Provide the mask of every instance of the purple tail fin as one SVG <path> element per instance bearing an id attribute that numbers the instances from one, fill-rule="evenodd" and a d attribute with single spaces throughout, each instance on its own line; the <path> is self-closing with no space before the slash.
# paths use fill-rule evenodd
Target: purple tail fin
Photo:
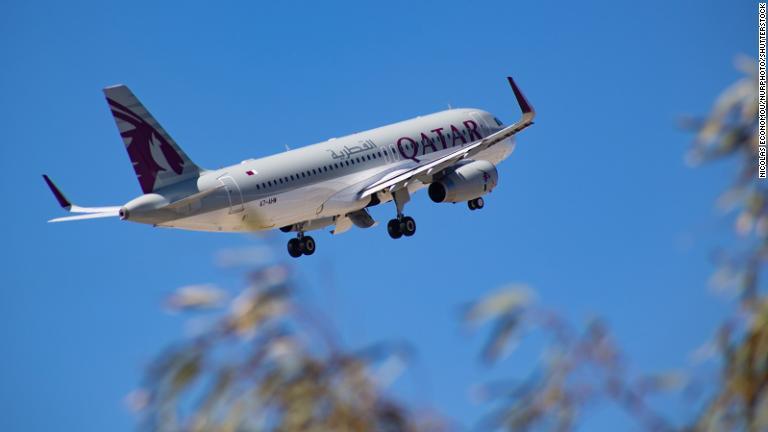
<path id="1" fill-rule="evenodd" d="M 149 193 L 164 187 L 199 175 L 200 169 L 195 165 L 134 95 L 127 86 L 118 85 L 103 89 L 106 98 L 125 146 L 143 192 Z"/>

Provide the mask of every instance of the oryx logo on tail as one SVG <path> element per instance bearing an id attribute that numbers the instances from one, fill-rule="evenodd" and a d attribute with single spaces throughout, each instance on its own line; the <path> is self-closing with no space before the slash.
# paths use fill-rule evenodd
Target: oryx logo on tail
<path id="1" fill-rule="evenodd" d="M 189 159 L 172 139 L 126 86 L 121 86 L 108 87 L 104 90 L 112 113 L 128 153 L 143 192 L 150 193 L 157 189 L 177 182 L 196 175 L 199 171 L 198 167 L 193 163 Z"/>

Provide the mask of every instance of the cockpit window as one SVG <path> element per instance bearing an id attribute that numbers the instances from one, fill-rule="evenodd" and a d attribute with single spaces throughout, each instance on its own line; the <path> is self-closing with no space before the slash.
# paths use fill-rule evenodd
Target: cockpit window
<path id="1" fill-rule="evenodd" d="M 495 116 L 494 119 L 498 126 L 503 126 L 503 122 L 497 118 Z"/>

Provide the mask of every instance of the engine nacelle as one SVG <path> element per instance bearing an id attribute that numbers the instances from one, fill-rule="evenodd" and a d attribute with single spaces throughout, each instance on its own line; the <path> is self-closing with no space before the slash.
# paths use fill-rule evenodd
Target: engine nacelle
<path id="1" fill-rule="evenodd" d="M 497 185 L 498 175 L 496 168 L 493 164 L 487 161 L 479 160 L 469 162 L 452 169 L 444 176 L 437 181 L 431 183 L 428 189 L 429 197 L 435 202 L 459 202 L 471 200 L 484 195 L 491 191 Z"/>

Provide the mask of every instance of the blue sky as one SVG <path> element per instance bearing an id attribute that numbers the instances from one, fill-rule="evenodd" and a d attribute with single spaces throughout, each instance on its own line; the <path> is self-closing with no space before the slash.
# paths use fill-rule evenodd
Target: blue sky
<path id="1" fill-rule="evenodd" d="M 418 348 L 419 363 L 396 387 L 399 395 L 417 405 L 440 409 L 461 425 L 472 426 L 486 409 L 469 398 L 471 385 L 496 376 L 519 377 L 537 360 L 526 349 L 488 370 L 476 361 L 482 337 L 467 335 L 457 323 L 458 306 L 510 282 L 529 282 L 538 292 L 539 301 L 582 323 L 592 315 L 604 316 L 624 345 L 635 370 L 661 370 L 685 366 L 689 353 L 709 336 L 729 306 L 707 290 L 711 250 L 729 230 L 728 220 L 720 218 L 712 203 L 730 180 L 727 164 L 692 170 L 682 162 L 690 137 L 675 126 L 680 113 L 705 113 L 716 95 L 739 76 L 732 63 L 737 53 L 755 54 L 755 4 L 751 2 L 606 2 L 537 5 L 533 2 L 387 2 L 376 6 L 319 3 L 258 5 L 245 2 L 11 2 L 0 15 L 0 166 L 5 200 L 0 301 L 0 430 L 131 430 L 135 422 L 121 401 L 139 382 L 142 366 L 166 344 L 183 336 L 183 321 L 162 311 L 162 299 L 178 286 L 211 281 L 238 288 L 238 273 L 214 266 L 217 251 L 261 244 L 251 236 L 162 230 L 111 220 L 46 225 L 45 220 L 62 214 L 38 175 L 48 172 L 72 200 L 84 205 L 121 204 L 141 193 L 101 93 L 102 86 L 127 83 L 197 163 L 213 168 L 350 133 L 442 109 L 449 105 L 485 108 L 510 123 L 519 113 L 503 77 L 512 73 L 539 113 L 536 125 L 520 135 L 516 153 L 500 167 L 500 182 L 481 212 L 469 212 L 464 205 L 435 205 L 422 193 L 406 209 L 420 224 L 416 237 L 393 242 L 382 225 L 337 236 L 317 232 L 318 253 L 292 263 L 307 283 L 301 296 L 333 321 L 348 348 L 361 347 L 379 340 L 406 339 Z M 614 429 L 627 420 L 610 408 L 585 417 L 584 430 Z M 373 209 L 379 222 L 392 218 L 393 205 Z M 280 233 L 274 240 L 280 253 L 288 236 Z"/>

